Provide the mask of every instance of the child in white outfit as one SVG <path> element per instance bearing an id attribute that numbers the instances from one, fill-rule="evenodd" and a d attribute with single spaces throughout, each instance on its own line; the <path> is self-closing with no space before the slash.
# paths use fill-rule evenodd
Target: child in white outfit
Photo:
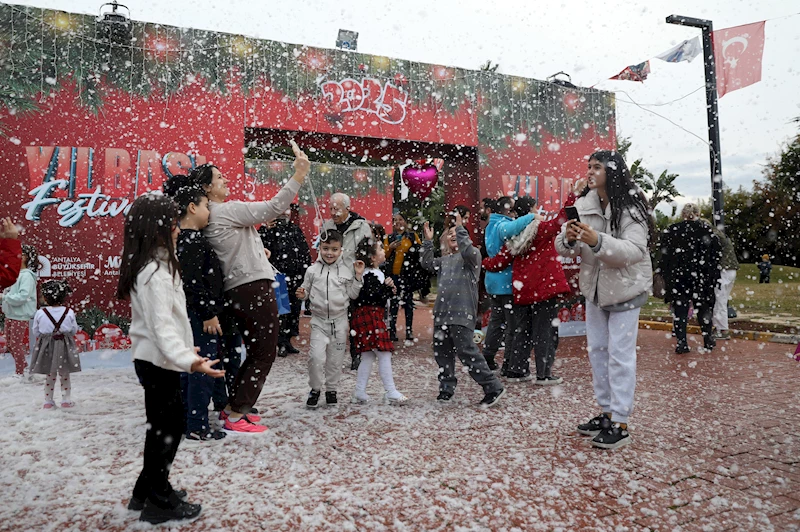
<path id="1" fill-rule="evenodd" d="M 55 409 L 55 403 L 53 399 L 56 380 L 60 377 L 61 391 L 61 408 L 70 408 L 76 406 L 71 399 L 70 373 L 81 371 L 79 354 L 73 338 L 78 329 L 74 311 L 62 305 L 72 291 L 65 281 L 51 280 L 42 285 L 42 294 L 47 306 L 41 308 L 36 312 L 33 322 L 33 333 L 36 340 L 36 345 L 31 362 L 31 373 L 46 374 L 44 409 Z"/>
<path id="2" fill-rule="evenodd" d="M 385 276 L 379 268 L 386 260 L 384 248 L 372 239 L 364 239 L 356 248 L 356 258 L 368 265 L 363 276 L 363 285 L 358 298 L 352 304 L 352 315 L 353 341 L 356 353 L 360 354 L 361 362 L 358 368 L 357 384 L 352 399 L 353 403 L 365 403 L 370 400 L 366 393 L 366 388 L 373 364 L 377 357 L 379 373 L 385 389 L 385 401 L 390 404 L 404 404 L 408 399 L 397 390 L 394 383 L 391 362 L 393 346 L 383 315 L 386 302 L 397 290 L 392 279 Z"/>
<path id="3" fill-rule="evenodd" d="M 347 337 L 349 333 L 348 310 L 350 300 L 357 298 L 362 286 L 362 277 L 365 267 L 364 261 L 356 260 L 353 265 L 345 264 L 342 259 L 342 234 L 334 229 L 323 232 L 320 238 L 321 242 L 317 261 L 307 269 L 302 286 L 296 290 L 296 297 L 300 300 L 308 300 L 312 314 L 311 325 L 309 369 L 309 381 L 311 389 L 306 404 L 308 408 L 317 409 L 323 383 L 326 388 L 326 404 L 337 405 L 337 386 L 341 375 Z"/>

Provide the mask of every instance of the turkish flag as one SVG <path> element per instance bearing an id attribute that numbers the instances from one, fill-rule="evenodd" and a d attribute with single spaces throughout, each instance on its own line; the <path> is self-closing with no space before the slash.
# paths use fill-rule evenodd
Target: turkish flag
<path id="1" fill-rule="evenodd" d="M 765 38 L 765 21 L 713 31 L 713 39 L 716 67 L 718 96 L 721 97 L 728 93 L 753 84 L 761 80 L 762 61 Z"/>

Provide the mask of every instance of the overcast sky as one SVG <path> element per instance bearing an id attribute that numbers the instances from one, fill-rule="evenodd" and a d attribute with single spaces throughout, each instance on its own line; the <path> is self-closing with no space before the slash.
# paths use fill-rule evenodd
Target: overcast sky
<path id="1" fill-rule="evenodd" d="M 125 0 L 136 20 L 236 33 L 261 38 L 333 48 L 339 27 L 359 32 L 359 52 L 475 69 L 488 59 L 500 64 L 501 73 L 541 79 L 560 71 L 570 73 L 574 83 L 617 92 L 618 132 L 634 141 L 629 158 L 644 158 L 644 164 L 655 174 L 666 168 L 680 175 L 677 188 L 685 196 L 679 203 L 710 196 L 709 149 L 701 140 L 664 120 L 623 100 L 652 104 L 670 102 L 704 86 L 702 58 L 677 64 L 652 60 L 650 77 L 643 83 L 607 80 L 625 67 L 651 58 L 681 41 L 699 35 L 699 30 L 664 23 L 667 15 L 674 14 L 711 19 L 717 29 L 800 13 L 798 0 L 672 0 L 666 1 L 572 0 L 552 1 L 514 0 L 404 0 L 395 2 L 356 0 L 190 0 Z M 753 179 L 760 179 L 763 165 L 798 128 L 791 120 L 800 115 L 800 15 L 768 21 L 761 83 L 728 94 L 719 101 L 723 175 L 727 186 L 751 188 Z M 665 116 L 696 135 L 707 140 L 704 90 L 700 90 L 676 103 L 647 108 Z M 96 14 L 101 2 L 89 0 L 38 0 L 13 3 Z"/>

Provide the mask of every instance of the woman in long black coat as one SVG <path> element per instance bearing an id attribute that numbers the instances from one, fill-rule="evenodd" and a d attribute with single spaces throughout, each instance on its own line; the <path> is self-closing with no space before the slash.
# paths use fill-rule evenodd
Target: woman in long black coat
<path id="1" fill-rule="evenodd" d="M 719 264 L 721 257 L 721 244 L 709 226 L 701 220 L 698 206 L 687 202 L 682 211 L 683 221 L 673 224 L 663 232 L 661 247 L 662 255 L 660 266 L 665 282 L 665 302 L 671 303 L 674 322 L 674 332 L 677 340 L 676 353 L 686 353 L 690 351 L 687 341 L 686 333 L 690 303 L 693 307 L 703 334 L 704 348 L 711 351 L 716 345 L 712 332 L 712 318 L 715 301 L 714 289 L 720 276 Z"/>

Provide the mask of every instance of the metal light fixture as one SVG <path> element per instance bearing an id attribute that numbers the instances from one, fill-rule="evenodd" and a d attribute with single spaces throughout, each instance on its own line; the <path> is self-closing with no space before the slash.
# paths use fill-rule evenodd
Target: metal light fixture
<path id="1" fill-rule="evenodd" d="M 130 11 L 128 7 L 119 3 L 115 0 L 113 2 L 102 4 L 99 11 L 98 23 L 103 35 L 108 42 L 115 44 L 127 44 L 131 42 L 132 38 L 132 24 L 130 20 Z M 124 8 L 127 12 L 127 14 L 118 11 L 119 8 Z M 110 5 L 110 10 L 103 10 Z"/>

